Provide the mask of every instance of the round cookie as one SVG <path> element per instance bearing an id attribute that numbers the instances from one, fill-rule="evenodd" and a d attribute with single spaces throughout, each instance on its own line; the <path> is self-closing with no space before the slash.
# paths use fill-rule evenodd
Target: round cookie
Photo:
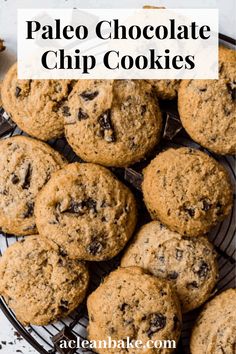
<path id="1" fill-rule="evenodd" d="M 7 73 L 4 79 L 2 89 L 2 99 L 4 109 L 10 114 L 12 119 L 23 131 L 32 136 L 42 140 L 47 140 L 60 137 L 64 134 L 63 113 L 62 105 L 72 89 L 72 80 L 18 80 L 17 75 L 17 64 L 14 64 Z"/>
<path id="2" fill-rule="evenodd" d="M 186 80 L 182 81 L 179 91 L 178 107 L 182 124 L 191 138 L 203 146 L 218 154 L 236 154 L 236 51 L 220 47 L 219 54 L 219 80 Z"/>
<path id="3" fill-rule="evenodd" d="M 180 308 L 178 300 L 174 292 L 168 282 L 148 274 L 140 268 L 136 267 L 121 268 L 111 273 L 104 281 L 88 298 L 87 303 L 89 319 L 88 334 L 89 340 L 107 340 L 109 336 L 113 340 L 126 340 L 128 336 L 130 340 L 140 340 L 144 346 L 150 340 L 172 340 L 178 342 L 180 334 L 182 321 Z M 153 354 L 159 352 L 159 349 L 146 349 L 142 348 L 138 349 L 131 348 L 127 349 L 118 348 L 112 349 L 105 349 L 96 349 L 97 352 L 103 354 L 123 354 L 127 353 L 146 354 Z M 164 354 L 170 353 L 174 350 L 162 348 L 161 353 Z"/>
<path id="4" fill-rule="evenodd" d="M 168 280 L 175 289 L 182 306 L 182 312 L 187 312 L 198 307 L 208 299 L 218 279 L 218 270 L 216 256 L 212 246 L 206 237 L 192 237 L 182 236 L 175 232 L 171 231 L 157 221 L 153 221 L 143 226 L 137 234 L 121 260 L 121 267 L 138 266 L 148 271 L 155 276 Z"/>
<path id="5" fill-rule="evenodd" d="M 235 354 L 236 344 L 236 289 L 228 289 L 217 296 L 207 303 L 197 320 L 193 329 L 191 340 L 191 354 L 200 354 L 204 353 L 209 354 Z"/>
<path id="6" fill-rule="evenodd" d="M 64 166 L 65 162 L 64 158 L 56 151 L 46 144 L 28 137 L 20 136 L 15 136 L 0 141 L 0 229 L 4 232 L 17 235 L 29 235 L 37 232 L 34 215 L 34 204 L 36 195 L 43 186 L 50 178 L 52 173 Z"/>
<path id="7" fill-rule="evenodd" d="M 127 166 L 137 162 L 146 156 L 155 146 L 159 142 L 162 125 L 161 113 L 151 85 L 142 80 L 82 80 L 78 81 L 69 97 L 67 104 L 69 106 L 64 106 L 64 111 L 68 113 L 65 119 L 65 132 L 68 142 L 76 153 L 84 160 L 89 162 L 98 163 L 107 166 Z"/>
<path id="8" fill-rule="evenodd" d="M 178 232 L 183 235 L 196 236 L 200 236 L 206 233 L 218 222 L 223 220 L 229 213 L 232 207 L 232 187 L 229 180 L 229 176 L 223 166 L 203 152 L 190 148 L 185 147 L 176 149 L 171 148 L 159 154 L 148 166 L 144 171 L 144 180 L 142 186 L 145 203 L 153 219 L 158 219 L 172 230 Z"/>
<path id="9" fill-rule="evenodd" d="M 174 99 L 177 97 L 178 93 L 179 87 L 181 80 L 171 80 L 165 79 L 167 80 L 148 80 L 149 83 L 153 86 L 154 90 L 159 98 L 161 99 L 168 100 Z"/>
<path id="10" fill-rule="evenodd" d="M 0 259 L 0 293 L 5 299 L 10 307 L 15 313 L 19 321 L 24 325 L 32 324 L 37 325 L 46 325 L 61 317 L 65 317 L 77 307 L 84 299 L 88 285 L 89 279 L 89 275 L 86 265 L 82 262 L 71 260 L 68 258 L 46 246 L 42 239 L 38 236 L 30 236 L 23 240 L 15 243 L 8 248 Z"/>
<path id="11" fill-rule="evenodd" d="M 115 178 L 111 172 L 105 168 L 97 165 L 86 163 L 75 163 L 68 165 L 60 171 L 56 172 L 48 183 L 44 187 L 37 197 L 35 209 L 36 222 L 40 235 L 46 237 L 53 247 L 60 248 L 73 259 L 78 259 L 99 261 L 112 258 L 121 251 L 132 235 L 136 224 L 136 205 L 134 197 L 128 188 Z"/>

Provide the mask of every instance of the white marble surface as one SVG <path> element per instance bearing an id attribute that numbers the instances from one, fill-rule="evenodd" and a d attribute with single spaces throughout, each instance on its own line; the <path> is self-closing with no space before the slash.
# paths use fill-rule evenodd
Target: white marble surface
<path id="1" fill-rule="evenodd" d="M 16 28 L 17 24 L 16 19 L 16 12 L 17 8 L 21 8 L 66 7 L 75 7 L 79 8 L 100 7 L 106 8 L 115 7 L 124 7 L 137 8 L 145 4 L 163 5 L 170 8 L 184 7 L 189 8 L 218 8 L 220 16 L 219 26 L 220 28 L 220 32 L 230 36 L 236 38 L 236 0 L 162 0 L 158 1 L 152 0 L 120 0 L 116 2 L 113 0 L 34 0 L 22 0 L 18 1 L 14 0 L 0 0 L 0 37 L 5 39 L 7 48 L 5 52 L 1 54 L 0 78 L 2 78 L 8 68 L 16 59 L 16 52 L 17 48 L 16 37 Z M 23 339 L 19 340 L 16 335 L 15 331 L 10 324 L 1 311 L 0 312 L 0 354 L 12 354 L 19 353 L 26 354 L 37 353 L 34 349 L 27 344 Z"/>
<path id="2" fill-rule="evenodd" d="M 4 315 L 0 309 L 0 354 L 35 354 L 37 353 L 23 338 L 19 336 L 16 331 L 12 326 L 11 324 Z"/>

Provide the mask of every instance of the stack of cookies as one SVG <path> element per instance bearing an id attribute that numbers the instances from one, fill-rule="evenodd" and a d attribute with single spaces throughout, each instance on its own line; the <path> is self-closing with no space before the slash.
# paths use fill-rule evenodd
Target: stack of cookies
<path id="1" fill-rule="evenodd" d="M 199 307 L 209 299 L 217 283 L 218 276 L 217 255 L 206 234 L 217 224 L 225 219 L 232 209 L 233 197 L 232 186 L 227 172 L 224 167 L 206 153 L 190 147 L 169 148 L 157 155 L 144 169 L 142 187 L 143 199 L 152 221 L 138 228 L 139 206 L 131 190 L 110 171 L 114 167 L 123 168 L 147 159 L 154 152 L 162 137 L 163 130 L 162 115 L 157 100 L 178 98 L 180 117 L 184 127 L 192 139 L 211 151 L 220 154 L 234 154 L 236 150 L 236 113 L 235 90 L 236 85 L 235 54 L 232 50 L 220 48 L 219 80 L 174 81 L 154 80 L 150 81 L 132 80 L 18 80 L 16 64 L 11 68 L 4 79 L 2 90 L 3 106 L 17 126 L 32 137 L 16 136 L 0 141 L 0 227 L 3 233 L 26 237 L 9 247 L 0 260 L 0 292 L 23 324 L 46 325 L 69 314 L 85 300 L 89 282 L 88 263 L 113 259 L 130 243 L 122 255 L 120 267 L 108 275 L 100 286 L 88 297 L 87 304 L 89 317 L 88 336 L 90 340 L 123 339 L 128 337 L 145 342 L 149 340 L 179 340 L 183 314 Z M 193 354 L 208 352 L 234 354 L 235 342 L 232 338 L 234 327 L 236 296 L 235 290 L 229 290 L 209 302 L 197 322 L 191 339 L 191 349 Z M 45 141 L 64 136 L 74 151 L 84 162 L 68 163 L 62 155 L 50 147 Z M 144 350 L 104 349 L 96 349 L 98 353 L 118 354 L 129 353 L 141 354 Z M 222 326 L 215 322 L 213 314 L 219 307 Z M 148 354 L 159 353 L 158 349 L 144 351 Z M 229 299 L 229 305 L 220 306 L 225 299 Z M 170 353 L 171 349 L 165 349 L 161 353 Z"/>

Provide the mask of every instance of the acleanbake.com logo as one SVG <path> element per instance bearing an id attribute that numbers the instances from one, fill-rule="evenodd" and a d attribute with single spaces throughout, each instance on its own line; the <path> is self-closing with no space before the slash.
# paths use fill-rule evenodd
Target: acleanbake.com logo
<path id="1" fill-rule="evenodd" d="M 58 346 L 62 349 L 88 349 L 86 350 L 93 349 L 161 349 L 159 348 L 168 349 L 176 349 L 176 340 L 149 340 L 145 342 L 141 340 L 136 340 L 129 337 L 124 338 L 119 340 L 115 340 L 108 336 L 106 340 L 92 340 L 90 341 L 85 339 L 81 341 L 80 337 L 75 340 L 67 340 L 61 339 Z"/>

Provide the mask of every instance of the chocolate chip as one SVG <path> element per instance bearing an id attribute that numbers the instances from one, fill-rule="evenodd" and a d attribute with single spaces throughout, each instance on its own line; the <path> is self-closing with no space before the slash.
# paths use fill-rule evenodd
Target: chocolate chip
<path id="1" fill-rule="evenodd" d="M 199 91 L 202 92 L 206 92 L 207 88 L 199 88 Z"/>
<path id="2" fill-rule="evenodd" d="M 202 202 L 203 204 L 202 210 L 204 211 L 208 211 L 211 207 L 212 206 L 210 202 L 208 201 L 210 200 L 205 199 L 204 198 Z"/>
<path id="3" fill-rule="evenodd" d="M 99 123 L 102 129 L 104 130 L 108 130 L 112 129 L 111 118 L 111 110 L 109 109 L 107 110 L 100 115 L 99 119 Z"/>
<path id="4" fill-rule="evenodd" d="M 57 211 L 55 214 L 54 212 L 54 219 L 49 220 L 48 223 L 51 225 L 55 225 L 59 223 L 59 215 Z"/>
<path id="5" fill-rule="evenodd" d="M 176 271 L 174 271 L 170 272 L 167 276 L 167 277 L 169 280 L 173 280 L 177 279 L 179 275 Z"/>
<path id="6" fill-rule="evenodd" d="M 98 117 L 98 121 L 100 125 L 101 129 L 101 134 L 106 141 L 109 142 L 113 142 L 117 139 L 115 139 L 115 135 L 112 124 L 111 119 L 111 110 L 109 109 L 104 112 Z"/>
<path id="7" fill-rule="evenodd" d="M 63 106 L 62 109 L 62 114 L 67 117 L 67 116 L 71 116 L 70 110 L 68 106 Z"/>
<path id="8" fill-rule="evenodd" d="M 122 311 L 123 311 L 127 308 L 126 307 L 130 306 L 126 303 L 123 303 L 117 307 Z"/>
<path id="9" fill-rule="evenodd" d="M 17 86 L 16 87 L 15 92 L 15 96 L 18 98 L 20 96 L 21 88 Z"/>
<path id="10" fill-rule="evenodd" d="M 161 288 L 160 293 L 160 294 L 162 297 L 166 295 L 168 294 L 163 290 Z"/>
<path id="11" fill-rule="evenodd" d="M 188 289 L 194 289 L 195 287 L 195 289 L 199 288 L 198 283 L 195 281 L 188 283 L 186 285 L 187 290 Z"/>
<path id="12" fill-rule="evenodd" d="M 14 174 L 12 177 L 11 181 L 14 185 L 15 184 L 19 183 L 20 180 L 19 177 Z"/>
<path id="13" fill-rule="evenodd" d="M 163 256 L 158 256 L 158 260 L 162 263 L 166 262 L 165 261 L 165 257 Z"/>
<path id="14" fill-rule="evenodd" d="M 81 210 L 82 212 L 82 202 L 76 203 L 78 202 L 72 201 L 71 200 L 70 205 L 65 211 L 62 212 L 74 213 L 81 214 L 82 216 Z"/>
<path id="15" fill-rule="evenodd" d="M 195 272 L 199 277 L 200 278 L 206 278 L 208 274 L 210 269 L 208 264 L 204 261 L 201 261 L 200 265 L 199 266 L 199 270 L 195 271 Z"/>
<path id="16" fill-rule="evenodd" d="M 185 213 L 186 211 L 190 217 L 194 217 L 195 213 L 195 209 L 192 207 L 187 207 L 189 208 L 185 207 L 184 209 Z"/>
<path id="17" fill-rule="evenodd" d="M 22 188 L 25 189 L 29 189 L 30 185 L 32 172 L 32 168 L 31 164 L 28 164 L 25 174 L 24 179 L 24 183 L 23 181 Z"/>
<path id="18" fill-rule="evenodd" d="M 59 266 L 63 266 L 64 263 L 62 258 L 59 258 L 58 260 L 58 264 Z"/>
<path id="19" fill-rule="evenodd" d="M 194 149 L 188 148 L 188 151 L 186 153 L 191 155 L 191 153 L 192 155 L 194 151 L 192 150 Z"/>
<path id="20" fill-rule="evenodd" d="M 94 99 L 94 98 L 98 96 L 99 92 L 97 91 L 92 92 L 90 91 L 85 91 L 81 93 L 80 96 L 86 101 L 90 101 Z"/>
<path id="21" fill-rule="evenodd" d="M 32 216 L 33 216 L 34 208 L 34 204 L 32 201 L 31 203 L 27 203 L 27 210 L 23 213 L 22 217 L 23 215 L 23 218 L 28 218 Z"/>
<path id="22" fill-rule="evenodd" d="M 147 106 L 146 105 L 142 105 L 141 108 L 141 113 L 142 117 L 146 112 L 147 110 Z"/>
<path id="23" fill-rule="evenodd" d="M 235 101 L 236 99 L 236 82 L 229 82 L 231 83 L 227 83 L 227 89 L 229 93 L 230 94 L 233 101 Z"/>
<path id="24" fill-rule="evenodd" d="M 150 320 L 150 327 L 147 332 L 148 337 L 151 338 L 153 334 L 164 328 L 166 325 L 166 316 L 160 313 L 154 313 L 156 314 L 152 314 Z"/>
<path id="25" fill-rule="evenodd" d="M 97 212 L 96 207 L 97 204 L 96 201 L 95 202 L 92 198 L 88 198 L 88 199 L 84 201 L 84 206 L 91 210 L 93 210 L 94 213 Z"/>
<path id="26" fill-rule="evenodd" d="M 77 80 L 71 80 L 68 85 L 67 88 L 67 96 L 69 96 L 69 95 L 72 91 L 74 87 L 77 82 Z"/>
<path id="27" fill-rule="evenodd" d="M 79 121 L 87 119 L 89 116 L 86 112 L 84 112 L 82 108 L 79 108 L 78 115 L 78 119 Z"/>
<path id="28" fill-rule="evenodd" d="M 90 254 L 94 255 L 94 256 L 102 252 L 103 247 L 102 243 L 96 240 L 94 240 L 87 248 L 87 252 Z"/>
<path id="29" fill-rule="evenodd" d="M 91 210 L 94 214 L 95 213 L 97 212 L 96 207 L 96 200 L 95 202 L 92 198 L 88 198 L 88 199 L 78 202 L 72 200 L 70 203 L 69 207 L 65 210 L 64 209 L 63 213 L 67 212 L 68 213 L 74 213 L 80 215 L 84 215 L 86 212 L 87 211 Z"/>
<path id="30" fill-rule="evenodd" d="M 67 300 L 61 299 L 60 303 L 59 308 L 62 312 L 67 312 L 68 311 L 68 307 L 69 303 Z"/>
<path id="31" fill-rule="evenodd" d="M 177 249 L 176 249 L 176 258 L 179 262 L 183 257 L 183 250 Z"/>
<path id="32" fill-rule="evenodd" d="M 115 333 L 116 331 L 114 327 L 109 327 L 108 329 L 110 335 L 111 333 L 111 335 Z M 91 319 L 91 321 L 92 321 L 92 320 Z"/>
<path id="33" fill-rule="evenodd" d="M 9 191 L 6 189 L 2 189 L 4 190 L 0 190 L 0 194 L 2 195 L 6 195 L 5 196 L 9 194 Z"/>
<path id="34" fill-rule="evenodd" d="M 222 205 L 219 201 L 216 205 L 217 211 L 216 212 L 217 216 L 219 216 L 223 214 L 222 207 Z"/>

